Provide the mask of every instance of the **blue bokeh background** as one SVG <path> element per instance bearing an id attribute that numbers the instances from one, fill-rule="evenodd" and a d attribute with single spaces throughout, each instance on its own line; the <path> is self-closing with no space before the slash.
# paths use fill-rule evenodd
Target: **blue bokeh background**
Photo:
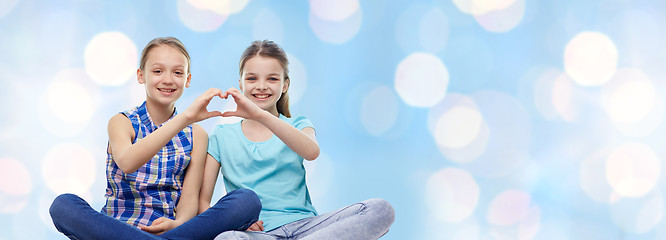
<path id="1" fill-rule="evenodd" d="M 239 54 L 255 39 L 271 39 L 281 44 L 291 59 L 291 113 L 309 117 L 315 125 L 322 153 L 319 159 L 306 165 L 313 204 L 322 213 L 370 198 L 384 198 L 393 204 L 397 215 L 391 230 L 381 239 L 666 239 L 664 212 L 664 138 L 666 130 L 663 118 L 666 56 L 666 2 L 642 0 L 549 0 L 341 1 L 277 1 L 255 0 L 233 1 L 182 0 L 178 1 L 2 0 L 0 8 L 0 239 L 65 239 L 51 224 L 47 209 L 56 195 L 71 191 L 84 197 L 96 209 L 103 207 L 105 184 L 104 170 L 107 120 L 118 112 L 141 103 L 145 96 L 135 77 L 139 53 L 147 42 L 158 36 L 177 36 L 187 47 L 191 56 L 192 83 L 176 105 L 182 110 L 206 89 L 237 87 Z M 219 123 L 235 120 L 214 118 L 199 123 L 209 132 Z M 208 109 L 229 109 L 234 107 L 225 101 L 214 101 Z M 220 180 L 214 199 L 225 193 Z"/>

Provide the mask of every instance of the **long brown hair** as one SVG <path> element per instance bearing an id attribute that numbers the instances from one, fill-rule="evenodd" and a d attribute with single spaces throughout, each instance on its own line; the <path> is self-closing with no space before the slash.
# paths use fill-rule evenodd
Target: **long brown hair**
<path id="1" fill-rule="evenodd" d="M 180 51 L 187 59 L 187 64 L 186 74 L 190 74 L 190 56 L 184 45 L 181 41 L 174 37 L 159 37 L 150 41 L 144 48 L 141 55 L 140 64 L 140 68 L 143 72 L 147 59 L 147 54 L 155 47 L 162 45 L 166 45 L 174 48 Z"/>
<path id="2" fill-rule="evenodd" d="M 280 99 L 278 99 L 277 106 L 278 113 L 290 118 L 291 117 L 289 109 L 289 98 L 288 93 L 289 85 L 286 80 L 289 80 L 288 61 L 287 55 L 284 51 L 279 45 L 272 41 L 268 40 L 264 40 L 262 41 L 258 40 L 253 42 L 252 42 L 250 46 L 246 48 L 241 56 L 239 66 L 239 74 L 242 76 L 243 69 L 246 62 L 251 58 L 255 56 L 269 57 L 277 60 L 283 68 L 285 85 L 287 83 L 287 91 L 281 95 Z"/>

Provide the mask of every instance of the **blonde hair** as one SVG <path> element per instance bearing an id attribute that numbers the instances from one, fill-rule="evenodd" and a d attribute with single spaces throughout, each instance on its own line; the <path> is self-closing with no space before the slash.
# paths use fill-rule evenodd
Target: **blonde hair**
<path id="1" fill-rule="evenodd" d="M 161 45 L 166 45 L 174 48 L 180 51 L 187 59 L 187 64 L 186 74 L 190 74 L 190 56 L 184 45 L 181 41 L 174 37 L 159 37 L 150 41 L 144 48 L 141 55 L 140 64 L 140 68 L 143 72 L 147 60 L 147 56 L 150 51 L 154 48 Z"/>
<path id="2" fill-rule="evenodd" d="M 272 58 L 277 60 L 283 68 L 284 76 L 284 81 L 289 80 L 289 76 L 288 65 L 289 64 L 287 56 L 283 49 L 277 44 L 274 42 L 269 40 L 265 40 L 261 41 L 257 40 L 257 41 L 252 42 L 250 46 L 246 48 L 241 56 L 239 66 L 239 74 L 242 76 L 243 69 L 247 61 L 251 58 L 255 56 L 259 56 Z M 280 99 L 278 99 L 277 106 L 278 113 L 283 115 L 287 117 L 291 117 L 289 109 L 289 105 L 288 86 L 287 87 L 287 91 L 281 95 Z"/>

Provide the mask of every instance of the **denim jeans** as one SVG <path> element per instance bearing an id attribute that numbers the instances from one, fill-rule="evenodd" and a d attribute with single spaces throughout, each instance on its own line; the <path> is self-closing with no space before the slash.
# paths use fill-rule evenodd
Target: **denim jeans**
<path id="1" fill-rule="evenodd" d="M 390 204 L 386 201 L 381 199 L 371 199 L 358 203 L 324 214 L 299 220 L 282 226 L 267 232 L 235 231 L 227 231 L 217 236 L 215 240 L 239 239 L 258 240 L 309 239 L 343 239 L 347 240 L 360 239 L 378 239 L 387 232 L 394 220 L 394 210 Z"/>
<path id="2" fill-rule="evenodd" d="M 62 194 L 55 199 L 50 208 L 50 215 L 57 229 L 71 239 L 203 239 L 212 239 L 221 232 L 232 230 L 245 230 L 253 223 L 257 221 L 261 207 L 259 199 L 253 191 L 245 189 L 239 189 L 228 193 L 212 207 L 179 226 L 160 235 L 154 235 L 141 230 L 135 226 L 128 224 L 91 208 L 89 204 L 79 197 L 72 194 Z"/>

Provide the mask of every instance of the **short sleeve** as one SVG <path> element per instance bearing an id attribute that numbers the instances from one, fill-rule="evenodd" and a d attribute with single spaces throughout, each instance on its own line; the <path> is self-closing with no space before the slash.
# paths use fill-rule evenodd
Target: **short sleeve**
<path id="1" fill-rule="evenodd" d="M 220 154 L 220 147 L 223 142 L 223 125 L 218 125 L 213 132 L 209 137 L 208 149 L 208 153 L 220 163 L 221 163 Z"/>
<path id="2" fill-rule="evenodd" d="M 314 129 L 314 126 L 310 120 L 303 116 L 298 116 L 294 117 L 292 125 L 296 128 L 300 130 L 302 130 L 305 128 L 310 127 Z"/>

